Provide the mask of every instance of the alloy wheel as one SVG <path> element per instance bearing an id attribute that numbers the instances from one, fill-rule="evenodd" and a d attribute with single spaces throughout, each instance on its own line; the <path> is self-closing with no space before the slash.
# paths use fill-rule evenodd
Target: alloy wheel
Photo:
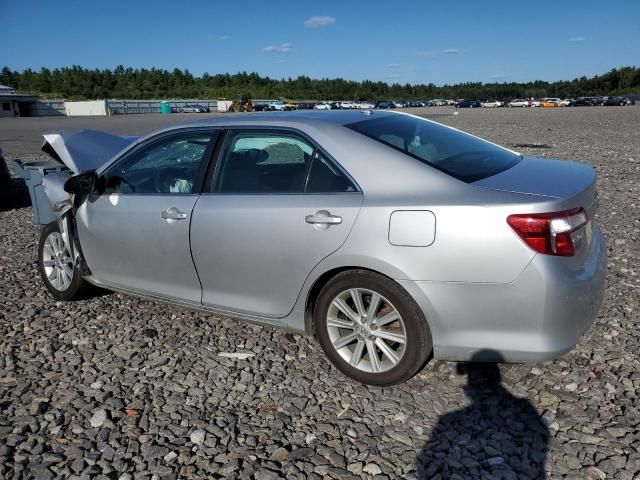
<path id="1" fill-rule="evenodd" d="M 42 263 L 46 277 L 50 283 L 56 290 L 63 291 L 68 289 L 73 279 L 74 271 L 73 263 L 70 252 L 68 250 L 60 233 L 53 231 L 47 237 L 44 243 Z"/>
<path id="2" fill-rule="evenodd" d="M 351 288 L 340 293 L 332 301 L 327 311 L 326 326 L 332 346 L 347 363 L 359 370 L 372 373 L 380 373 L 391 369 L 397 365 L 404 355 L 407 338 L 405 326 L 401 316 L 396 308 L 383 296 L 373 290 L 358 288 Z"/>

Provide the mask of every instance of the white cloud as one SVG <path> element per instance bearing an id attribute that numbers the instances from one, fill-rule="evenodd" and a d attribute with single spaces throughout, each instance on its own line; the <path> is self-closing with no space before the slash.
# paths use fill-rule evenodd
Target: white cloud
<path id="1" fill-rule="evenodd" d="M 504 74 L 494 74 L 489 76 L 489 78 L 493 80 L 499 80 L 508 78 L 508 76 Z"/>
<path id="2" fill-rule="evenodd" d="M 308 28 L 317 28 L 329 25 L 335 23 L 336 19 L 330 16 L 312 16 L 304 22 L 304 26 Z"/>
<path id="3" fill-rule="evenodd" d="M 292 51 L 293 49 L 293 44 L 289 42 L 287 42 L 277 45 L 269 45 L 262 48 L 262 52 L 269 53 L 288 53 Z"/>
<path id="4" fill-rule="evenodd" d="M 586 37 L 582 36 L 576 36 L 569 38 L 569 41 L 572 42 L 581 42 L 586 40 Z"/>
<path id="5" fill-rule="evenodd" d="M 434 56 L 434 53 L 432 51 L 422 50 L 416 50 L 412 52 L 412 55 L 417 56 L 426 57 L 430 57 Z"/>
<path id="6" fill-rule="evenodd" d="M 392 75 L 388 75 L 387 78 L 391 79 L 395 79 L 400 78 L 400 74 L 390 74 Z"/>
<path id="7" fill-rule="evenodd" d="M 460 50 L 456 48 L 449 48 L 442 51 L 446 54 L 456 54 L 460 52 Z"/>
<path id="8" fill-rule="evenodd" d="M 222 35 L 218 37 L 217 36 L 217 40 L 222 41 L 231 39 L 231 37 L 227 35 Z"/>
<path id="9" fill-rule="evenodd" d="M 393 69 L 401 67 L 400 66 L 400 64 L 395 63 L 391 63 L 387 65 L 387 68 Z"/>
<path id="10" fill-rule="evenodd" d="M 286 63 L 286 61 L 282 59 L 281 59 L 277 61 L 276 60 L 276 64 L 282 64 Z"/>

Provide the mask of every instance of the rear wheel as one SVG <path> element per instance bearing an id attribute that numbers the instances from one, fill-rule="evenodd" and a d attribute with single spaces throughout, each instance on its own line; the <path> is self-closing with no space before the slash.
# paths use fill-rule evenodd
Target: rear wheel
<path id="1" fill-rule="evenodd" d="M 84 279 L 78 269 L 74 266 L 74 262 L 61 234 L 57 222 L 53 222 L 42 228 L 38 252 L 39 270 L 46 287 L 53 297 L 59 300 L 71 300 L 82 297 L 88 290 L 89 285 Z"/>
<path id="2" fill-rule="evenodd" d="M 430 330 L 422 312 L 410 295 L 391 279 L 370 271 L 355 270 L 338 274 L 325 285 L 319 296 L 314 309 L 315 333 L 326 355 L 335 366 L 346 375 L 360 382 L 372 385 L 385 386 L 401 383 L 414 376 L 425 364 L 432 352 L 432 344 Z"/>

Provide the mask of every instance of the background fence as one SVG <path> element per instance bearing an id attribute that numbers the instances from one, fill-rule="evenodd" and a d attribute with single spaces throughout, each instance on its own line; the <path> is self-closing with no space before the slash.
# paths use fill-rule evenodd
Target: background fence
<path id="1" fill-rule="evenodd" d="M 112 115 L 117 114 L 132 114 L 161 113 L 161 103 L 166 100 L 141 100 L 119 99 L 110 99 L 106 101 L 107 112 Z M 212 100 L 184 99 L 186 100 L 167 100 L 171 106 L 172 112 L 178 112 L 183 107 L 187 105 L 199 105 L 207 107 L 212 111 L 218 111 L 218 101 Z"/>
<path id="2" fill-rule="evenodd" d="M 219 101 L 215 100 L 190 99 L 172 100 L 161 100 L 109 99 L 104 101 L 107 115 L 161 113 L 161 103 L 165 101 L 169 102 L 171 107 L 172 112 L 179 112 L 181 108 L 187 105 L 199 105 L 208 107 L 210 111 L 214 112 L 219 110 Z M 23 116 L 54 116 L 67 114 L 64 99 L 41 99 L 35 102 L 26 103 L 21 107 Z M 276 100 L 268 99 L 253 99 L 255 105 L 265 105 Z M 220 101 L 220 106 L 222 111 L 226 111 L 231 101 Z"/>
<path id="3" fill-rule="evenodd" d="M 31 102 L 21 105 L 21 109 L 23 116 L 54 116 L 65 115 L 65 99 L 51 99 L 49 100 L 39 100 L 35 102 Z M 22 111 L 24 107 L 25 111 Z"/>

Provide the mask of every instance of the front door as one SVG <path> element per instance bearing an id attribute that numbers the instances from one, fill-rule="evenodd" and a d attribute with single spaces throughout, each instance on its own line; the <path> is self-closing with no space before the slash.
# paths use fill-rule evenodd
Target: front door
<path id="1" fill-rule="evenodd" d="M 229 134 L 222 149 L 218 173 L 209 194 L 203 194 L 194 208 L 191 231 L 192 253 L 203 287 L 203 304 L 221 309 L 282 319 L 291 311 L 307 276 L 321 260 L 336 250 L 345 242 L 362 203 L 362 196 L 355 185 L 339 167 L 306 140 L 294 134 L 238 130 Z"/>
<path id="2" fill-rule="evenodd" d="M 101 191 L 89 198 L 78 210 L 75 220 L 84 257 L 95 279 L 106 285 L 197 303 L 201 301 L 201 286 L 190 254 L 189 233 L 191 216 L 197 201 L 206 162 L 214 134 L 211 130 L 197 129 L 166 135 L 142 145 L 107 169 L 100 177 Z"/>

